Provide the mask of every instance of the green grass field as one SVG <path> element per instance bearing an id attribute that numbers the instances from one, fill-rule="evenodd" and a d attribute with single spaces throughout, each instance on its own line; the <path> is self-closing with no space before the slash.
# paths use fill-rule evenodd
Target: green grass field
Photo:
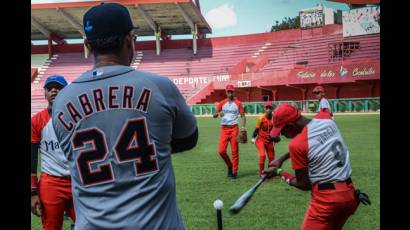
<path id="1" fill-rule="evenodd" d="M 219 121 L 214 118 L 197 118 L 199 126 L 199 139 L 197 147 L 191 151 L 174 155 L 173 162 L 177 184 L 177 195 L 181 212 L 187 229 L 216 229 L 216 214 L 213 204 L 214 200 L 221 199 L 224 203 L 222 214 L 224 229 L 246 230 L 253 229 L 299 229 L 310 198 L 310 192 L 302 191 L 290 186 L 278 179 L 271 180 L 267 183 L 262 185 L 248 204 L 237 216 L 229 215 L 228 209 L 239 196 L 253 185 L 258 179 L 258 154 L 254 145 L 250 144 L 240 145 L 240 158 L 238 176 L 237 181 L 226 178 L 226 166 L 217 153 L 217 148 L 219 136 Z M 380 229 L 380 115 L 336 115 L 335 120 L 349 149 L 353 173 L 352 178 L 356 186 L 369 195 L 372 201 L 372 206 L 360 205 L 357 211 L 348 221 L 344 229 L 351 230 L 355 229 L 368 230 Z M 275 146 L 276 157 L 281 155 L 287 151 L 287 139 L 282 137 L 282 141 Z M 247 117 L 248 137 L 252 133 L 256 117 Z M 41 229 L 39 218 L 32 216 L 32 229 Z M 64 229 L 69 229 L 70 221 L 65 221 Z M 287 161 L 283 167 L 289 170 L 291 164 Z"/>

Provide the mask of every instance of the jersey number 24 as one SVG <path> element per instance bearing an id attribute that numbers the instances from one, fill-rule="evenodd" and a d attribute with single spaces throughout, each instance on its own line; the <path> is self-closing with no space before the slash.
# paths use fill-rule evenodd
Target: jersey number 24
<path id="1" fill-rule="evenodd" d="M 98 169 L 92 170 L 90 164 L 105 161 L 105 160 L 109 154 L 105 133 L 97 128 L 91 128 L 78 131 L 73 135 L 72 142 L 73 150 L 80 150 L 76 162 L 78 171 L 83 185 L 87 186 L 110 182 L 115 180 L 113 173 L 111 162 L 98 165 Z M 145 118 L 129 119 L 124 126 L 114 146 L 114 153 L 118 164 L 129 162 L 133 162 L 134 169 L 137 176 L 143 175 L 147 173 L 158 171 L 158 165 L 156 157 L 156 153 L 154 144 L 150 143 Z M 92 143 L 92 149 L 83 149 L 86 143 Z"/>

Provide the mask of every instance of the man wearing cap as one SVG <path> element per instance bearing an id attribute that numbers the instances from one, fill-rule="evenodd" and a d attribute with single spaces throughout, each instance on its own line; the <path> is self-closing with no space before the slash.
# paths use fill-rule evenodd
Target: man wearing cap
<path id="1" fill-rule="evenodd" d="M 31 120 L 31 210 L 33 214 L 41 217 L 43 229 L 50 230 L 62 229 L 64 210 L 75 222 L 75 215 L 72 198 L 70 174 L 68 163 L 64 153 L 61 148 L 52 125 L 52 121 L 51 116 L 53 103 L 60 90 L 65 87 L 67 83 L 63 76 L 54 75 L 47 78 L 44 86 L 45 92 L 45 97 L 48 102 L 48 107 L 34 115 Z M 41 155 L 41 171 L 40 180 L 37 182 L 37 171 L 38 151 Z"/>
<path id="2" fill-rule="evenodd" d="M 238 167 L 239 163 L 239 148 L 237 139 L 239 131 L 238 122 L 238 117 L 240 116 L 242 125 L 241 129 L 246 131 L 246 119 L 243 106 L 241 102 L 234 97 L 235 87 L 229 83 L 226 87 L 226 92 L 227 98 L 218 103 L 216 110 L 216 112 L 213 116 L 214 118 L 221 117 L 221 130 L 218 149 L 218 153 L 227 165 L 227 176 L 233 179 L 237 178 Z M 232 158 L 232 162 L 228 155 L 226 150 L 229 142 L 231 144 Z"/>
<path id="3" fill-rule="evenodd" d="M 312 198 L 304 219 L 301 230 L 313 229 L 329 229 L 336 230 L 341 229 L 349 217 L 354 213 L 358 206 L 359 202 L 366 204 L 370 204 L 370 200 L 367 195 L 355 189 L 351 177 L 352 173 L 349 156 L 349 152 L 346 146 L 338 128 L 329 113 L 321 111 L 312 119 L 302 116 L 300 111 L 290 104 L 280 104 L 273 113 L 274 121 L 274 127 L 271 132 L 271 137 L 276 137 L 281 134 L 288 138 L 292 138 L 289 144 L 289 152 L 270 163 L 266 173 L 268 177 L 278 175 L 287 183 L 302 190 L 312 190 Z M 285 160 L 291 158 L 291 166 L 295 171 L 295 175 L 285 171 L 280 168 Z"/>
<path id="4" fill-rule="evenodd" d="M 150 229 L 171 229 L 180 230 L 185 228 L 178 206 L 176 196 L 175 178 L 170 154 L 185 151 L 194 148 L 197 142 L 198 132 L 196 120 L 178 89 L 169 78 L 150 73 L 135 70 L 130 65 L 133 60 L 135 30 L 127 8 L 117 3 L 103 3 L 90 8 L 83 16 L 84 31 L 86 35 L 85 44 L 94 56 L 94 65 L 92 70 L 85 72 L 64 89 L 56 99 L 53 108 L 53 124 L 62 148 L 66 151 L 71 171 L 74 203 L 77 215 L 75 230 L 101 230 L 116 229 L 127 230 Z"/>
<path id="5" fill-rule="evenodd" d="M 328 113 L 332 116 L 333 116 L 330 104 L 326 98 L 324 96 L 325 94 L 324 87 L 319 85 L 315 87 L 314 86 L 313 93 L 314 95 L 315 93 L 315 97 L 319 100 L 319 111 L 323 112 L 327 112 Z"/>
<path id="6" fill-rule="evenodd" d="M 273 127 L 273 121 L 272 117 L 273 105 L 271 101 L 264 102 L 265 114 L 257 118 L 256 122 L 255 129 L 252 136 L 252 143 L 255 144 L 257 149 L 259 153 L 259 175 L 261 176 L 263 175 L 266 156 L 267 152 L 269 162 L 274 161 L 274 146 L 273 141 L 271 137 L 270 138 L 270 133 Z M 280 138 L 275 138 L 274 142 L 278 142 Z"/>

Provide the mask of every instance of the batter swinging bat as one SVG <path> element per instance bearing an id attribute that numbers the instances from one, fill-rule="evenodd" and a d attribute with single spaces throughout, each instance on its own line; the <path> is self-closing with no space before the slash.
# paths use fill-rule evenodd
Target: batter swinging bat
<path id="1" fill-rule="evenodd" d="M 230 207 L 229 211 L 233 214 L 235 214 L 239 213 L 242 208 L 247 204 L 253 195 L 256 191 L 259 186 L 267 179 L 267 175 L 265 174 L 253 187 L 239 197 L 234 204 Z"/>

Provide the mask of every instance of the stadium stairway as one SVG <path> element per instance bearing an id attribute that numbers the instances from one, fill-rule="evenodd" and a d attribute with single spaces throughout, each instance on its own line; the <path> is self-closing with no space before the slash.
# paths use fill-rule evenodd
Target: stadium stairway
<path id="1" fill-rule="evenodd" d="M 202 88 L 198 90 L 187 99 L 187 104 L 192 105 L 190 104 L 195 104 L 199 103 L 208 96 L 212 94 L 214 91 L 213 82 L 211 82 Z"/>

